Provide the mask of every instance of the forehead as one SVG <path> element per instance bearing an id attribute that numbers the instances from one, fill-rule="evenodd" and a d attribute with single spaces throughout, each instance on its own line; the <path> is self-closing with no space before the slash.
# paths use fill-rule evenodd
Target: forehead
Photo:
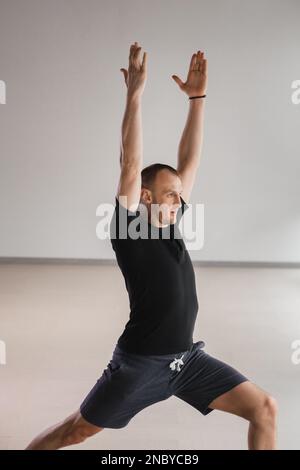
<path id="1" fill-rule="evenodd" d="M 181 180 L 178 176 L 169 171 L 165 170 L 162 170 L 157 173 L 155 180 L 155 188 L 163 191 L 170 190 L 176 190 L 180 191 L 182 189 L 182 185 Z"/>

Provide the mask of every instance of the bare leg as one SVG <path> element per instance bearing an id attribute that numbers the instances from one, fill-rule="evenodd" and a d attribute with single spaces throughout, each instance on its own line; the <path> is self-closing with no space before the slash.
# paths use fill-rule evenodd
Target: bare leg
<path id="1" fill-rule="evenodd" d="M 78 410 L 59 423 L 53 426 L 48 428 L 32 440 L 25 450 L 53 450 L 82 442 L 87 438 L 104 429 L 89 423 L 82 417 L 80 411 Z"/>
<path id="2" fill-rule="evenodd" d="M 238 385 L 231 390 L 218 397 L 210 403 L 209 407 L 223 411 L 235 414 L 248 420 L 249 421 L 248 442 L 248 450 L 272 450 L 276 449 L 277 404 L 276 400 L 266 392 L 250 381 L 246 381 Z"/>

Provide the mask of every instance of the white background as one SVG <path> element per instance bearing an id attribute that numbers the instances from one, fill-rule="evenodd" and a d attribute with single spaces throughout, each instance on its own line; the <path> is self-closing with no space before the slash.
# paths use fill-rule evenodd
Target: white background
<path id="1" fill-rule="evenodd" d="M 233 0 L 187 1 L 120 1 L 0 0 L 0 79 L 6 81 L 7 103 L 0 106 L 0 257 L 25 257 L 115 259 L 109 240 L 102 241 L 96 238 L 96 207 L 102 203 L 113 203 L 119 176 L 119 146 L 121 125 L 125 103 L 125 86 L 120 68 L 127 67 L 130 44 L 137 40 L 148 54 L 148 77 L 143 99 L 144 166 L 154 162 L 163 162 L 176 166 L 178 145 L 185 123 L 189 104 L 187 98 L 170 76 L 176 74 L 185 80 L 191 55 L 199 49 L 204 51 L 208 61 L 208 85 L 205 112 L 204 142 L 200 166 L 190 204 L 203 203 L 205 207 L 205 241 L 203 250 L 191 250 L 192 260 L 231 261 L 300 262 L 299 159 L 300 151 L 299 134 L 300 106 L 292 103 L 292 82 L 300 78 L 299 46 L 300 42 L 300 1 L 269 0 L 249 2 Z"/>

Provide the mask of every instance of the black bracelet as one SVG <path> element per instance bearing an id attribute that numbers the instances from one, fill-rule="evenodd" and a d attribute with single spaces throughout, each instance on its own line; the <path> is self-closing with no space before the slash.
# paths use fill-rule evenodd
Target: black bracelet
<path id="1" fill-rule="evenodd" d="M 199 96 L 189 97 L 189 99 L 201 98 L 206 97 L 206 93 L 205 95 Z"/>

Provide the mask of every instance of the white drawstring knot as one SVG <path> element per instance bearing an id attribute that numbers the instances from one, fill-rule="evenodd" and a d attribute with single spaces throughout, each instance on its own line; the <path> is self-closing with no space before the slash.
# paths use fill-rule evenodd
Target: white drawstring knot
<path id="1" fill-rule="evenodd" d="M 170 368 L 173 370 L 175 370 L 177 367 L 177 371 L 178 371 L 182 370 L 180 369 L 180 365 L 184 365 L 184 361 L 183 363 L 182 358 L 184 357 L 184 353 L 179 359 L 175 358 L 170 364 Z"/>

